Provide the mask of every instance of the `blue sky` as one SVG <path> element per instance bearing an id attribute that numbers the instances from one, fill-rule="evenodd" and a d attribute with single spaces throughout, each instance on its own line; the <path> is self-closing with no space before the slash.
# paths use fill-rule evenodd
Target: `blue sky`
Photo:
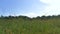
<path id="1" fill-rule="evenodd" d="M 29 16 L 30 17 L 42 16 L 42 15 L 57 15 L 57 14 L 60 14 L 59 12 L 60 10 L 59 11 L 60 7 L 59 7 L 60 5 L 58 3 L 59 0 L 0 0 L 0 15 L 8 16 L 8 15 L 13 15 L 13 16 L 16 16 L 17 15 L 18 16 L 18 15 L 25 15 L 25 16 Z M 54 2 L 54 1 L 56 1 Z M 57 5 L 55 6 L 55 5 Z M 59 3 L 60 3 L 60 2 Z M 59 6 L 58 5 L 59 5 Z M 57 7 L 58 6 L 58 7 Z M 52 13 L 53 12 L 53 13 Z"/>

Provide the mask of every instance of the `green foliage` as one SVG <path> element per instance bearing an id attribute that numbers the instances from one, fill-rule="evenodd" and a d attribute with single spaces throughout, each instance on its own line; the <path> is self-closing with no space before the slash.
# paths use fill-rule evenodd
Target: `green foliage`
<path id="1" fill-rule="evenodd" d="M 49 16 L 45 17 L 47 16 L 39 17 L 39 16 L 35 18 L 31 18 L 24 16 L 17 16 L 19 17 L 15 16 L 16 17 L 12 16 L 8 16 L 10 17 L 6 17 L 0 18 L 0 34 L 60 34 L 60 17 L 59 19 L 60 16 L 55 16 L 51 17 L 53 16 Z"/>

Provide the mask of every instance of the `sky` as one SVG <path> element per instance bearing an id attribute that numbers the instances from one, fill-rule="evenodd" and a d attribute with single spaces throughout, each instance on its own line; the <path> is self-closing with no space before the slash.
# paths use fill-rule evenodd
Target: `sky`
<path id="1" fill-rule="evenodd" d="M 31 17 L 41 16 L 46 15 L 44 16 L 53 15 L 59 15 L 60 13 L 60 1 L 59 3 L 60 0 L 0 0 L 0 15 L 7 16 L 12 15 L 13 16 L 17 16 L 21 15 Z"/>

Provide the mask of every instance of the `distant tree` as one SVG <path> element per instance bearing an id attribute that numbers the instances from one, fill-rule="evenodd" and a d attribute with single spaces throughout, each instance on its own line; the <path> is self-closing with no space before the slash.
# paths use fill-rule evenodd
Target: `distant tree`
<path id="1" fill-rule="evenodd" d="M 11 16 L 7 16 L 10 18 L 14 18 L 16 17 L 9 15 Z"/>
<path id="2" fill-rule="evenodd" d="M 38 16 L 37 15 L 36 19 L 40 19 L 42 17 Z"/>
<path id="3" fill-rule="evenodd" d="M 41 18 L 42 19 L 46 19 L 46 16 L 43 15 Z"/>
<path id="4" fill-rule="evenodd" d="M 20 16 L 22 15 L 18 16 L 18 18 L 27 19 L 32 19 L 26 16 Z"/>
<path id="5" fill-rule="evenodd" d="M 10 19 L 14 18 L 14 16 L 4 16 L 4 19 Z"/>
<path id="6" fill-rule="evenodd" d="M 48 16 L 45 18 L 50 19 L 51 19 L 52 16 Z"/>
<path id="7" fill-rule="evenodd" d="M 60 18 L 60 15 L 57 16 Z"/>
<path id="8" fill-rule="evenodd" d="M 4 16 L 2 14 L 0 18 L 4 18 Z"/>
<path id="9" fill-rule="evenodd" d="M 56 15 L 52 15 L 52 18 L 57 18 L 57 16 Z"/>

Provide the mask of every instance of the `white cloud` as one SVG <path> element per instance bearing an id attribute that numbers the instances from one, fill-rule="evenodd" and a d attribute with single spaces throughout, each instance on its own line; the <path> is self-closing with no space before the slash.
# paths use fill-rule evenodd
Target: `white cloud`
<path id="1" fill-rule="evenodd" d="M 58 3 L 59 5 L 60 1 L 60 0 L 40 0 L 41 2 L 49 4 L 57 4 Z"/>
<path id="2" fill-rule="evenodd" d="M 20 15 L 24 15 L 32 18 L 33 17 L 39 16 L 37 14 L 33 12 L 29 12 L 29 13 L 22 14 Z"/>
<path id="3" fill-rule="evenodd" d="M 60 14 L 60 0 L 40 0 L 40 2 L 44 3 L 44 4 L 48 4 L 48 6 L 42 5 L 41 6 L 38 6 L 38 4 L 37 5 L 34 5 L 32 7 L 33 8 L 32 10 L 29 10 L 29 12 L 20 15 L 24 15 L 30 17 L 42 16 L 42 15 L 46 15 L 47 16 L 47 15 L 57 15 Z M 36 9 L 34 9 L 35 7 Z M 43 6 L 41 7 L 41 6 Z M 35 12 L 34 11 L 35 10 Z M 40 9 L 41 8 L 41 9 Z M 34 10 L 33 9 L 34 9 Z"/>
<path id="4" fill-rule="evenodd" d="M 45 8 L 41 11 L 36 10 L 40 13 L 38 13 L 30 12 L 26 14 L 23 14 L 29 17 L 33 17 L 45 15 L 47 16 L 48 15 L 56 15 L 60 14 L 60 0 L 41 0 L 39 1 L 45 4 L 48 4 L 47 8 L 45 5 Z M 39 8 L 40 8 L 40 7 L 39 6 Z M 37 7 L 37 9 L 38 9 L 38 8 Z"/>
<path id="5" fill-rule="evenodd" d="M 56 15 L 60 14 L 60 0 L 41 0 L 39 1 L 47 4 L 50 5 L 46 7 L 43 11 L 45 11 L 45 14 L 48 15 Z"/>

